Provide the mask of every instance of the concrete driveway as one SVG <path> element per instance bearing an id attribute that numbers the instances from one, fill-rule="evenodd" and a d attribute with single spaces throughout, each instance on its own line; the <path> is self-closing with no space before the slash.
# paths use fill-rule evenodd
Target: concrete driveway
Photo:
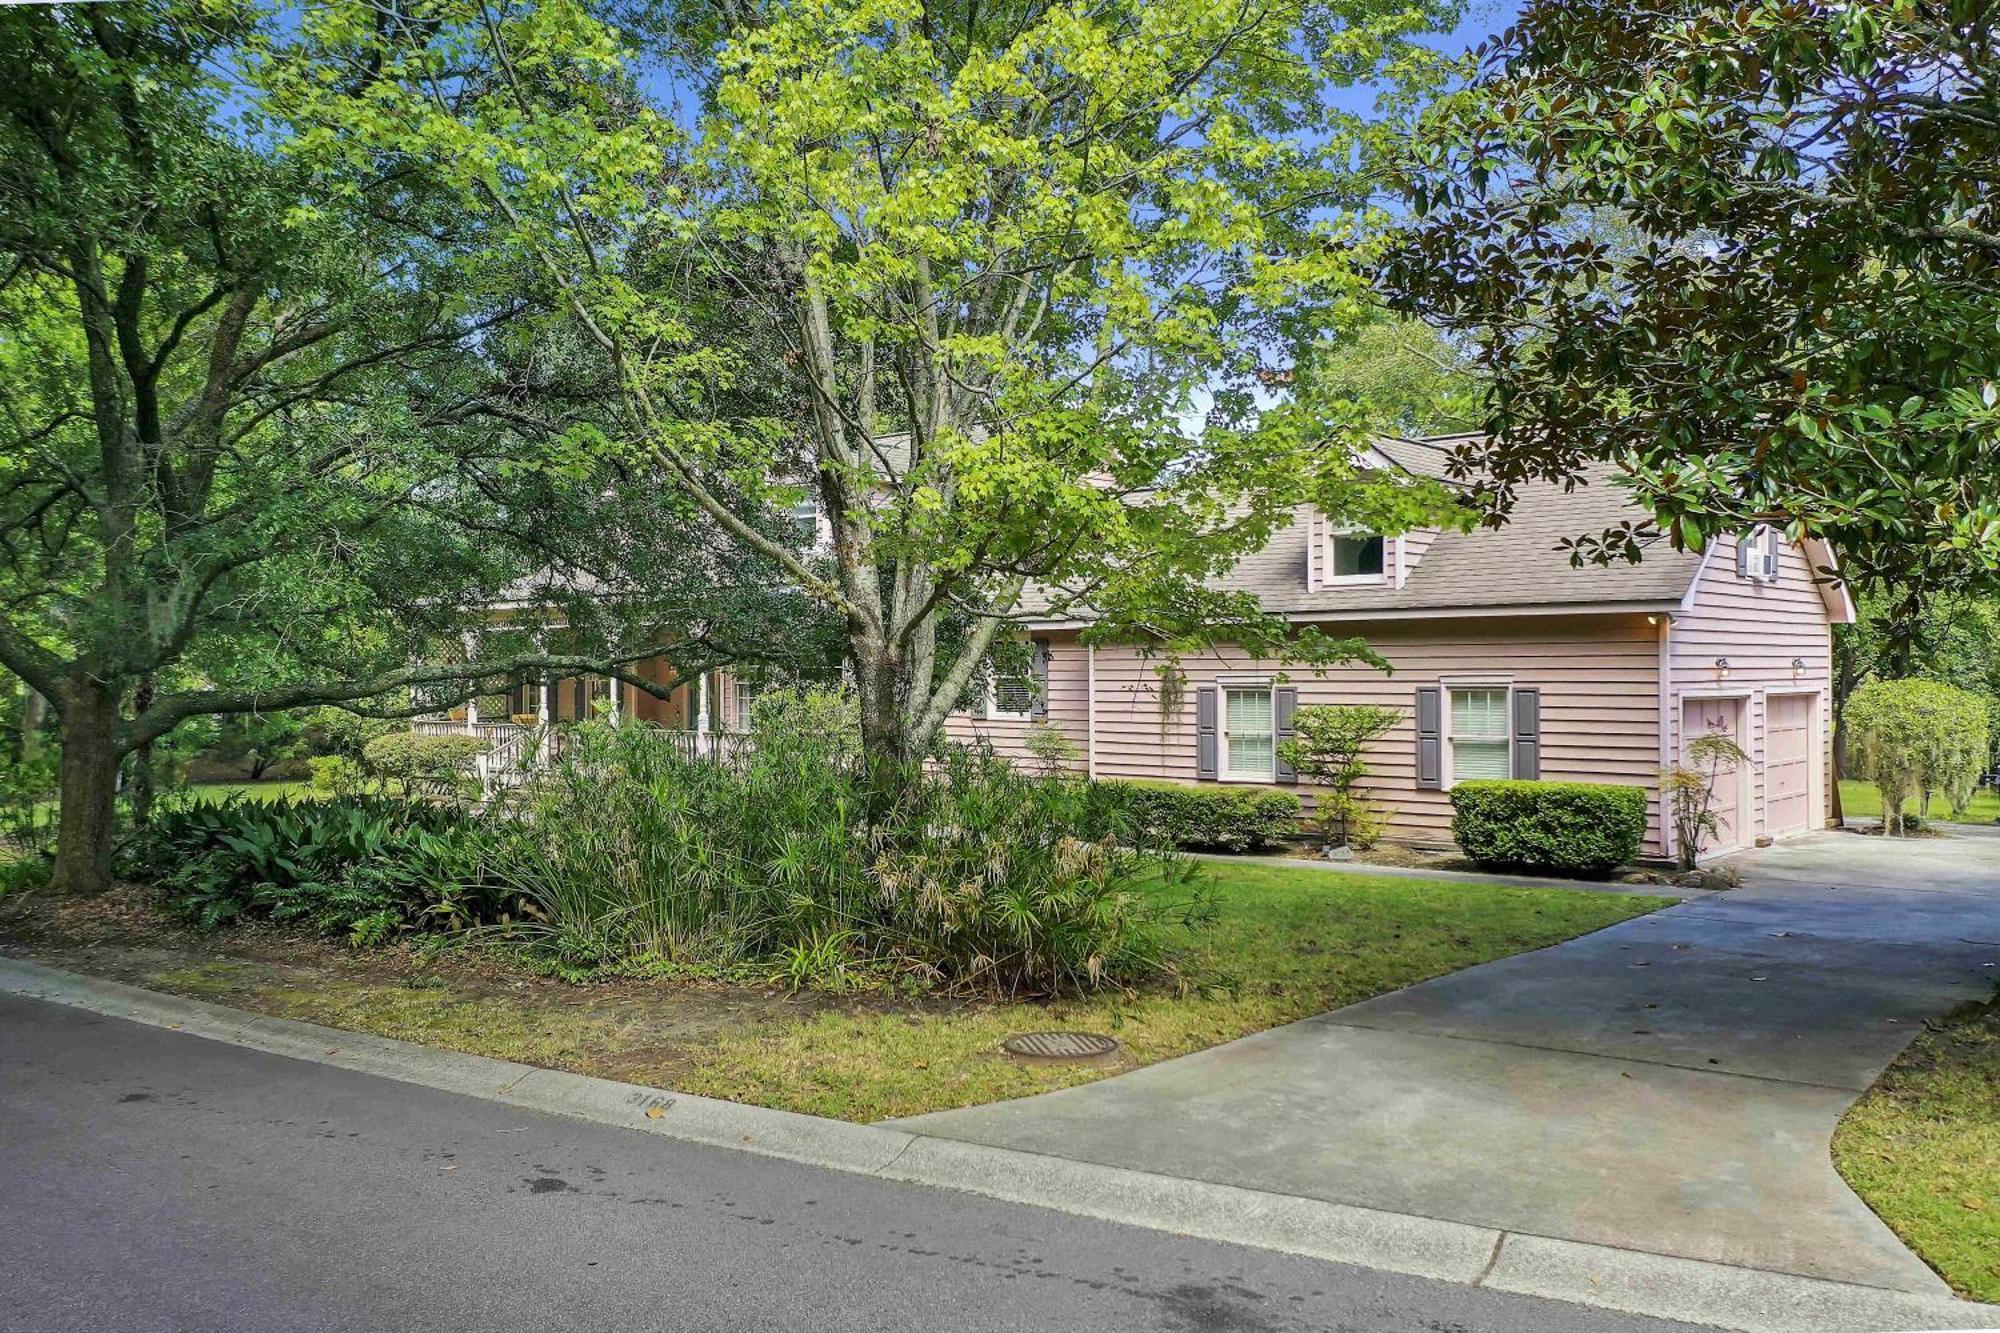
<path id="1" fill-rule="evenodd" d="M 1746 885 L 1547 949 L 1489 964 L 1100 1083 L 1006 1103 L 902 1121 L 929 1134 L 1536 1235 L 1931 1294 L 1945 1288 L 1847 1188 L 1830 1165 L 1828 1140 L 1841 1113 L 1933 1015 L 1990 995 L 2000 974 L 2000 830 L 1974 830 L 1948 839 L 1892 841 L 1850 833 L 1825 833 L 1734 857 Z"/>

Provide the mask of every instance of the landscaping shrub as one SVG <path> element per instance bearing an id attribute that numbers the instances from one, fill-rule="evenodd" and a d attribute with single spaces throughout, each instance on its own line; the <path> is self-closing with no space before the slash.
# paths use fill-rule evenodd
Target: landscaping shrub
<path id="1" fill-rule="evenodd" d="M 893 810 L 872 822 L 866 772 L 850 762 L 851 740 L 815 722 L 836 706 L 767 707 L 755 718 L 757 745 L 726 766 L 692 758 L 670 737 L 643 727 L 579 726 L 559 759 L 523 790 L 519 835 L 496 873 L 532 909 L 507 929 L 566 972 L 646 958 L 723 967 L 756 964 L 789 983 L 841 986 L 896 974 L 951 988 L 1017 995 L 1066 993 L 1129 982 L 1157 970 L 1163 961 L 1139 882 L 1168 871 L 1164 860 L 1107 837 L 1094 837 L 1091 785 L 1069 774 L 1022 774 L 984 748 L 945 748 L 931 764 L 897 776 Z"/>
<path id="2" fill-rule="evenodd" d="M 406 792 L 439 795 L 477 795 L 477 784 L 473 776 L 474 761 L 487 744 L 475 735 L 425 735 L 408 732 L 397 732 L 376 737 L 365 744 L 362 754 L 363 765 L 379 779 L 400 784 Z"/>
<path id="3" fill-rule="evenodd" d="M 1586 877 L 1604 876 L 1638 856 L 1646 829 L 1646 795 L 1643 787 L 1549 781 L 1481 780 L 1457 783 L 1451 790 L 1454 837 L 1467 856 L 1482 866 Z"/>
<path id="4" fill-rule="evenodd" d="M 1971 803 L 1990 756 L 1988 707 L 1979 695 L 1940 682 L 1910 679 L 1873 681 L 1854 692 L 1845 709 L 1844 721 L 1854 773 L 1873 782 L 1881 795 L 1885 831 L 1893 835 L 1909 829 L 1902 808 L 1913 796 L 1919 800 L 1919 816 L 1929 817 L 1934 795 L 1944 795 L 1949 812 L 1960 813 Z"/>
<path id="5" fill-rule="evenodd" d="M 158 884 L 170 909 L 208 929 L 245 915 L 306 923 L 321 932 L 346 934 L 355 944 L 373 944 L 410 927 L 458 928 L 497 916 L 501 890 L 489 871 L 503 844 L 496 830 L 457 810 L 388 798 L 352 798 L 263 804 L 236 798 L 219 804 L 163 803 L 127 850 L 123 873 Z"/>
<path id="6" fill-rule="evenodd" d="M 1248 786 L 1201 786 L 1138 780 L 1108 780 L 1095 783 L 1094 816 L 1101 826 L 1113 820 L 1147 840 L 1185 849 L 1249 852 L 1267 850 L 1298 834 L 1303 802 L 1295 794 Z"/>

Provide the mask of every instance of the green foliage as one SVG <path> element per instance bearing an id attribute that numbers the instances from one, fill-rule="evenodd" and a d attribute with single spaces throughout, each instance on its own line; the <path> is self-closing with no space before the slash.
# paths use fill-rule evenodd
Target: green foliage
<path id="1" fill-rule="evenodd" d="M 1986 215 L 2000 160 L 1990 5 L 1958 0 L 1929 3 L 1799 4 L 1784 0 L 1680 0 L 1645 6 L 1590 0 L 1533 0 L 1487 50 L 1472 88 L 1440 101 L 1410 152 L 1404 187 L 1418 220 L 1385 277 L 1401 306 L 1479 343 L 1500 442 L 1472 462 L 1490 465 L 1501 490 L 1599 461 L 1628 471 L 1674 544 L 1691 548 L 1762 521 L 1831 538 L 1849 580 L 1923 591 L 2000 585 L 2000 322 L 1994 319 L 2000 240 Z M 1580 558 L 1636 556 L 1632 533 L 1584 534 Z"/>
<path id="2" fill-rule="evenodd" d="M 1695 870 L 1703 845 L 1718 836 L 1721 814 L 1714 806 L 1717 781 L 1723 773 L 1738 771 L 1749 762 L 1749 756 L 1734 739 L 1719 733 L 1707 733 L 1694 738 L 1686 747 L 1686 762 L 1667 769 L 1662 773 L 1662 798 L 1676 833 L 1676 855 L 1682 870 Z"/>
<path id="3" fill-rule="evenodd" d="M 1030 727 L 1022 745 L 1043 770 L 1050 773 L 1072 766 L 1084 756 L 1081 747 L 1064 732 L 1045 722 L 1037 722 Z"/>
<path id="4" fill-rule="evenodd" d="M 1108 780 L 1095 783 L 1097 818 L 1146 840 L 1181 848 L 1235 852 L 1265 851 L 1297 835 L 1303 806 L 1297 795 L 1260 786 L 1197 786 L 1164 781 Z"/>
<path id="5" fill-rule="evenodd" d="M 892 971 L 951 988 L 1010 994 L 1058 994 L 1124 984 L 1157 971 L 1164 963 L 1136 885 L 1162 872 L 1162 860 L 1086 834 L 1092 812 L 1089 784 L 1068 775 L 1022 775 L 985 749 L 948 749 L 928 768 L 898 777 L 899 801 L 888 824 L 869 824 L 865 769 L 842 761 L 853 741 L 817 726 L 781 727 L 781 717 L 818 717 L 820 709 L 772 707 L 758 718 L 757 744 L 727 765 L 693 759 L 670 737 L 646 728 L 588 724 L 574 729 L 561 757 L 520 793 L 523 814 L 497 875 L 524 908 L 506 932 L 572 973 L 639 958 L 715 966 L 759 964 L 790 981 L 849 985 L 864 977 Z"/>
<path id="6" fill-rule="evenodd" d="M 404 730 L 379 736 L 365 743 L 362 762 L 371 773 L 382 780 L 400 785 L 405 792 L 444 795 L 478 795 L 478 783 L 473 771 L 475 759 L 488 747 L 480 737 L 463 735 L 423 735 Z"/>
<path id="7" fill-rule="evenodd" d="M 341 753 L 313 757 L 307 762 L 314 790 L 331 796 L 342 797 L 358 796 L 379 786 L 370 773 L 360 762 Z"/>
<path id="8" fill-rule="evenodd" d="M 851 687 L 799 685 L 764 690 L 752 699 L 747 729 L 753 746 L 789 747 L 798 736 L 820 737 L 830 764 L 844 765 L 860 754 L 860 707 Z"/>
<path id="9" fill-rule="evenodd" d="M 301 43 L 269 75 L 278 103 L 301 128 L 293 152 L 338 178 L 384 167 L 443 184 L 489 226 L 499 260 L 615 367 L 626 413 L 570 433 L 562 466 L 613 457 L 651 473 L 725 531 L 751 541 L 735 492 L 785 504 L 811 483 L 843 566 L 769 549 L 789 580 L 844 626 L 873 757 L 920 759 L 997 637 L 1026 619 L 1029 581 L 1052 600 L 1038 616 L 1088 604 L 1106 632 L 1139 627 L 1182 651 L 1223 625 L 1245 648 L 1329 662 L 1366 655 L 1359 643 L 1296 626 L 1212 582 L 1311 499 L 1337 518 L 1387 531 L 1465 520 L 1444 486 L 1358 465 L 1378 414 L 1305 376 L 1276 404 L 1264 393 L 1272 361 L 1307 361 L 1374 308 L 1366 269 L 1382 243 L 1377 172 L 1415 98 L 1450 78 L 1453 64 L 1421 39 L 1457 22 L 1458 0 L 1351 0 L 1334 11 L 1160 0 L 1016 7 L 840 0 L 694 18 L 704 104 L 686 131 L 633 74 L 647 57 L 582 6 L 495 11 L 466 0 L 430 5 L 423 24 L 380 24 L 368 0 L 334 0 L 301 18 Z M 757 294 L 729 308 L 748 338 L 734 345 L 698 337 L 696 316 L 717 289 Z M 376 70 L 361 114 L 323 67 Z M 766 375 L 779 399 L 746 412 L 737 390 Z M 1364 86 L 1381 114 L 1361 114 L 1340 91 Z"/>
<path id="10" fill-rule="evenodd" d="M 1646 790 L 1637 786 L 1525 780 L 1479 780 L 1456 783 L 1451 790 L 1454 838 L 1466 855 L 1481 866 L 1580 877 L 1602 877 L 1638 857 L 1648 823 Z"/>
<path id="11" fill-rule="evenodd" d="M 1318 799 L 1316 812 L 1328 846 L 1373 846 L 1387 821 L 1356 789 L 1368 772 L 1364 756 L 1366 747 L 1391 730 L 1403 717 L 1400 709 L 1372 705 L 1302 707 L 1295 713 L 1295 737 L 1280 744 L 1279 755 L 1301 778 L 1325 789 Z"/>
<path id="12" fill-rule="evenodd" d="M 305 713 L 301 722 L 301 738 L 305 751 L 314 756 L 338 755 L 360 762 L 367 744 L 376 738 L 402 730 L 406 724 L 390 719 L 364 716 L 337 707 L 321 707 Z"/>
<path id="13" fill-rule="evenodd" d="M 1928 817 L 1933 796 L 1942 794 L 1953 812 L 1969 806 L 1991 755 L 1988 701 L 1972 693 L 1939 682 L 1920 680 L 1878 680 L 1861 687 L 1849 700 L 1843 717 L 1854 774 L 1873 782 L 1881 794 L 1886 830 L 1894 835 L 1906 830 L 1902 807 L 1913 796 L 1920 798 L 1920 815 Z"/>
<path id="14" fill-rule="evenodd" d="M 1418 437 L 1476 430 L 1483 424 L 1482 385 L 1470 348 L 1457 345 L 1420 321 L 1404 316 L 1385 314 L 1338 334 L 1307 365 L 1317 393 L 1366 405 L 1389 433 Z"/>
<path id="15" fill-rule="evenodd" d="M 303 924 L 323 933 L 344 934 L 357 946 L 378 943 L 408 928 L 457 928 L 497 917 L 501 899 L 489 869 L 502 844 L 494 831 L 450 809 L 380 797 L 263 804 L 235 798 L 219 804 L 164 803 L 127 852 L 126 874 L 159 886 L 171 910 L 210 930 L 245 915 Z"/>

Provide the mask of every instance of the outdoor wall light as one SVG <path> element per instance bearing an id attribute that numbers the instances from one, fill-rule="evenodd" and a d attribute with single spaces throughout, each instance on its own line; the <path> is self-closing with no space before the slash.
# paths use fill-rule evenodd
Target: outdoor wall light
<path id="1" fill-rule="evenodd" d="M 1792 661 L 1791 665 L 1795 676 L 1803 673 L 1806 667 L 1806 663 L 1804 657 L 1795 657 Z"/>
<path id="2" fill-rule="evenodd" d="M 1715 661 L 1715 667 L 1720 677 L 1726 678 L 1729 672 L 1730 666 L 1728 659 L 1725 657 L 1718 657 Z"/>

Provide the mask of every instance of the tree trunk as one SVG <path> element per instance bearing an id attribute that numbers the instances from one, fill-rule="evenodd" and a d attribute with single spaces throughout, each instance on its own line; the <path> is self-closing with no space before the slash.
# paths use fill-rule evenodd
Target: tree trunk
<path id="1" fill-rule="evenodd" d="M 110 859 L 119 757 L 114 738 L 119 716 L 119 695 L 85 683 L 67 691 L 60 703 L 60 803 L 56 858 L 51 888 L 58 894 L 88 894 L 103 891 L 110 883 Z"/>

